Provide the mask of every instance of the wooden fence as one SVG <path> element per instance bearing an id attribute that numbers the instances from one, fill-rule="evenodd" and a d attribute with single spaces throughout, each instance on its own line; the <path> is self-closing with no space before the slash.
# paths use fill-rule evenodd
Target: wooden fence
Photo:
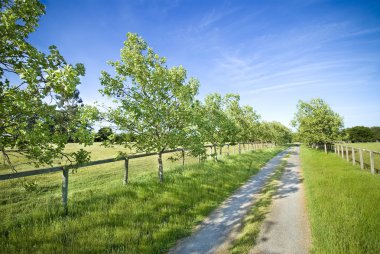
<path id="1" fill-rule="evenodd" d="M 346 144 L 335 144 L 331 147 L 334 151 L 334 153 L 340 156 L 348 162 L 352 162 L 353 166 L 358 164 L 362 170 L 367 169 L 369 169 L 372 174 L 379 173 L 380 171 L 380 152 L 378 152 L 366 149 L 351 147 Z"/>
<path id="2" fill-rule="evenodd" d="M 0 181 L 44 174 L 62 171 L 63 176 L 62 181 L 62 204 L 64 208 L 65 213 L 69 212 L 68 211 L 68 199 L 69 177 L 69 171 L 73 167 L 63 166 L 59 166 L 55 167 L 38 169 L 14 173 L 0 175 Z M 157 155 L 157 153 L 143 153 L 139 154 L 133 154 L 120 158 L 113 158 L 94 161 L 89 162 L 78 166 L 75 168 L 79 168 L 109 163 L 120 161 L 124 161 L 124 176 L 123 183 L 127 185 L 128 181 L 129 161 L 133 159 Z M 240 154 L 242 150 L 246 151 L 267 148 L 275 146 L 270 143 L 237 143 L 238 148 L 236 150 L 236 145 L 234 146 L 232 151 L 230 151 L 230 144 L 225 144 L 222 148 L 227 146 L 227 155 L 232 154 L 238 153 Z M 162 153 L 164 154 L 177 152 L 181 152 L 183 160 L 182 162 L 183 166 L 185 162 L 185 153 L 186 149 L 180 148 L 179 149 L 167 150 Z M 214 150 L 213 153 L 214 146 L 208 145 L 203 147 L 207 150 L 209 148 L 209 153 L 205 155 L 211 158 L 216 155 Z M 220 156 L 223 152 L 220 150 Z"/>

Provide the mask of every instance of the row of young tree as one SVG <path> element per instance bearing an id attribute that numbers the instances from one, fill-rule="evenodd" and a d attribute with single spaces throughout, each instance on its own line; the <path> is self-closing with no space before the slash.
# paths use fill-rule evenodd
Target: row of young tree
<path id="1" fill-rule="evenodd" d="M 100 81 L 102 88 L 99 92 L 114 101 L 117 106 L 108 108 L 106 112 L 100 113 L 96 107 L 84 106 L 77 88 L 85 71 L 83 64 L 68 64 L 56 47 L 51 45 L 48 53 L 40 52 L 27 41 L 28 35 L 36 29 L 40 16 L 45 13 L 45 8 L 38 0 L 20 1 L 0 0 L 1 6 L 0 29 L 0 149 L 5 163 L 12 166 L 12 158 L 21 154 L 37 166 L 41 164 L 52 164 L 54 159 L 67 159 L 71 164 L 80 163 L 89 159 L 89 154 L 82 149 L 73 153 L 65 153 L 64 148 L 68 142 L 73 141 L 87 145 L 92 144 L 95 134 L 92 127 L 96 121 L 101 120 L 109 122 L 125 135 L 111 141 L 134 147 L 137 151 L 148 152 L 158 152 L 159 178 L 163 180 L 162 152 L 167 149 L 182 147 L 186 148 L 194 155 L 201 155 L 204 151 L 204 143 L 211 143 L 215 149 L 226 143 L 247 142 L 269 142 L 282 143 L 289 142 L 291 138 L 290 130 L 278 122 L 262 122 L 259 115 L 249 106 L 239 106 L 239 95 L 229 94 L 222 96 L 218 93 L 207 95 L 203 102 L 196 99 L 200 83 L 194 78 L 187 79 L 186 70 L 181 66 L 169 68 L 166 64 L 166 59 L 157 55 L 138 34 L 129 33 L 121 51 L 120 60 L 108 62 L 114 69 L 114 75 L 102 71 Z"/>

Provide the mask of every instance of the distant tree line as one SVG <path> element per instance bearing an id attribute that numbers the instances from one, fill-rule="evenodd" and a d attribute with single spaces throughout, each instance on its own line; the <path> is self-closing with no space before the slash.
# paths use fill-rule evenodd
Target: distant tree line
<path id="1" fill-rule="evenodd" d="M 343 132 L 343 140 L 351 142 L 369 142 L 380 141 L 380 127 L 378 126 L 371 127 L 359 126 L 355 126 L 353 127 L 344 129 Z"/>

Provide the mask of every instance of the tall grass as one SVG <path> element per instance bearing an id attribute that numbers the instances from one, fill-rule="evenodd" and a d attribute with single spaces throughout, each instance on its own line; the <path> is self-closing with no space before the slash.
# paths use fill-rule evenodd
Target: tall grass
<path id="1" fill-rule="evenodd" d="M 177 167 L 166 172 L 164 184 L 159 184 L 155 173 L 137 174 L 127 186 L 121 185 L 122 165 L 102 168 L 103 173 L 98 175 L 80 170 L 82 177 L 71 177 L 69 196 L 69 215 L 64 217 L 60 203 L 59 181 L 42 182 L 40 191 L 27 193 L 21 190 L 13 190 L 11 185 L 1 187 L 1 203 L 0 252 L 7 253 L 151 253 L 165 253 L 179 239 L 190 234 L 195 226 L 237 188 L 243 183 L 280 150 L 278 148 L 222 158 L 218 163 L 208 161 L 183 167 Z"/>
<path id="2" fill-rule="evenodd" d="M 361 171 L 356 167 L 345 161 L 333 154 L 325 154 L 321 152 L 302 147 L 301 150 L 301 161 L 304 174 L 304 181 L 306 189 L 307 201 L 310 221 L 312 230 L 313 246 L 312 253 L 380 253 L 380 211 L 379 207 L 380 201 L 380 176 Z"/>

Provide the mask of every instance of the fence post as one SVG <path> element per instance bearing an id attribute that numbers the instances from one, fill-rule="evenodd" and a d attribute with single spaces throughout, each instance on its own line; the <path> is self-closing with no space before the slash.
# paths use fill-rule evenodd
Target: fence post
<path id="1" fill-rule="evenodd" d="M 125 164 L 124 162 L 125 169 L 124 174 L 124 178 L 123 182 L 125 186 L 128 182 L 129 168 L 129 159 L 130 158 L 126 157 L 124 159 Z"/>
<path id="2" fill-rule="evenodd" d="M 371 173 L 374 174 L 375 174 L 374 163 L 374 155 L 372 150 L 368 151 L 370 152 L 370 163 Z"/>
<path id="3" fill-rule="evenodd" d="M 353 146 L 352 148 L 352 162 L 354 166 L 355 164 L 355 150 Z"/>
<path id="4" fill-rule="evenodd" d="M 327 144 L 325 142 L 324 147 L 325 152 L 327 155 Z"/>
<path id="5" fill-rule="evenodd" d="M 62 167 L 63 176 L 62 181 L 62 202 L 64 210 L 64 214 L 67 215 L 68 213 L 68 184 L 69 178 L 68 180 L 69 174 L 69 169 L 64 167 Z"/>
<path id="6" fill-rule="evenodd" d="M 360 165 L 362 171 L 364 168 L 363 154 L 363 150 L 361 149 L 359 149 L 359 153 Z"/>
<path id="7" fill-rule="evenodd" d="M 348 163 L 349 161 L 349 155 L 348 146 L 346 146 L 346 159 Z"/>
<path id="8" fill-rule="evenodd" d="M 240 155 L 241 153 L 241 145 L 239 141 L 238 145 L 238 149 Z"/>
<path id="9" fill-rule="evenodd" d="M 340 154 L 340 147 L 341 146 L 337 145 L 336 146 L 338 157 Z"/>
<path id="10" fill-rule="evenodd" d="M 337 154 L 337 148 L 334 144 L 334 154 Z"/>
<path id="11" fill-rule="evenodd" d="M 231 145 L 227 144 L 227 156 L 231 155 L 230 154 L 230 146 Z"/>
<path id="12" fill-rule="evenodd" d="M 341 154 L 343 160 L 344 158 L 344 148 L 342 144 L 341 146 Z"/>

